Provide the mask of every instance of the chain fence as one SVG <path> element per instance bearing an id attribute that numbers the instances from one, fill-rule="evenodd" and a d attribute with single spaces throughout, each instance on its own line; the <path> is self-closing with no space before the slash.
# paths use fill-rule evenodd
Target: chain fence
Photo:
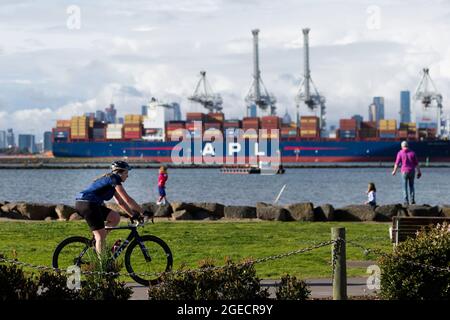
<path id="1" fill-rule="evenodd" d="M 314 244 L 308 247 L 299 249 L 284 253 L 256 259 L 249 259 L 234 266 L 241 266 L 257 264 L 278 260 L 312 251 L 323 247 L 333 245 L 332 256 L 332 277 L 334 277 L 335 273 L 337 258 L 337 253 L 341 251 L 342 247 L 347 244 L 360 249 L 363 251 L 365 256 L 372 254 L 379 256 L 389 256 L 389 254 L 378 249 L 369 248 L 357 242 L 340 238 L 339 239 L 326 241 Z M 171 274 L 176 275 L 199 272 L 205 272 L 222 270 L 231 267 L 228 265 L 221 266 L 214 266 L 194 269 L 178 270 L 174 270 L 163 272 L 136 272 L 132 273 L 124 272 L 118 272 L 96 271 L 81 270 L 80 273 L 84 275 L 113 276 L 128 276 L 132 275 L 143 276 L 159 276 Z M 60 269 L 52 267 L 23 262 L 16 259 L 9 259 L 0 255 L 0 262 L 33 269 L 40 271 L 52 271 L 60 273 L 68 272 L 66 270 Z M 409 260 L 401 256 L 397 257 L 404 260 L 407 263 L 423 268 L 429 269 L 433 271 L 442 272 L 450 272 L 450 267 L 447 268 L 434 266 Z"/>
<path id="2" fill-rule="evenodd" d="M 123 276 L 137 275 L 138 276 L 160 276 L 170 274 L 176 275 L 199 272 L 205 272 L 222 270 L 231 267 L 227 265 L 221 266 L 214 266 L 195 269 L 178 270 L 174 270 L 163 272 L 136 272 L 132 273 L 124 272 L 92 271 L 81 270 L 80 273 L 84 275 Z M 242 266 L 263 263 L 283 259 L 292 256 L 308 252 L 327 246 L 329 246 L 337 242 L 336 240 L 330 240 L 315 244 L 311 246 L 280 254 L 265 257 L 256 259 L 250 259 L 244 262 L 234 265 L 237 266 Z M 52 267 L 33 264 L 19 261 L 16 259 L 10 259 L 0 256 L 0 262 L 7 263 L 40 271 L 52 271 L 60 273 L 68 272 L 66 270 L 60 269 Z M 337 259 L 333 258 L 333 262 Z"/>

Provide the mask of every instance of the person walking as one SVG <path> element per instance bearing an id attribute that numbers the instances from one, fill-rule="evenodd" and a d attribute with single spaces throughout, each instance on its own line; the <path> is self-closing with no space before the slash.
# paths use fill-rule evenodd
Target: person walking
<path id="1" fill-rule="evenodd" d="M 410 150 L 407 141 L 403 141 L 401 144 L 401 150 L 397 154 L 397 155 L 392 175 L 395 175 L 397 171 L 399 166 L 401 165 L 401 170 L 403 187 L 404 195 L 404 204 L 407 205 L 411 204 L 415 204 L 415 192 L 414 183 L 416 168 L 417 170 L 417 179 L 421 178 L 421 172 L 418 160 L 414 151 Z M 409 192 L 407 191 L 409 186 Z M 411 202 L 408 201 L 411 200 Z"/>
<path id="2" fill-rule="evenodd" d="M 165 205 L 166 203 L 166 196 L 165 185 L 168 179 L 168 177 L 167 170 L 165 166 L 161 166 L 159 170 L 158 183 L 158 187 L 159 197 L 157 201 L 157 205 Z"/>

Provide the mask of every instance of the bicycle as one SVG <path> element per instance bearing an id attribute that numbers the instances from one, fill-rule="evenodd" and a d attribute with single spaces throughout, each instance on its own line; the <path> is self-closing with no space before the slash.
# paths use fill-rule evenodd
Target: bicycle
<path id="1" fill-rule="evenodd" d="M 140 236 L 137 230 L 138 227 L 143 227 L 145 224 L 143 220 L 139 221 L 136 225 L 132 219 L 128 226 L 105 227 L 105 230 L 114 230 L 129 229 L 130 233 L 127 237 L 114 252 L 112 256 L 112 260 L 116 260 L 125 249 L 125 267 L 130 277 L 138 283 L 148 286 L 158 284 L 160 277 L 150 277 L 150 275 L 156 275 L 172 270 L 173 257 L 169 246 L 161 239 L 152 235 L 146 235 Z M 53 267 L 62 270 L 74 265 L 80 268 L 84 265 L 90 265 L 88 260 L 92 255 L 90 252 L 96 256 L 95 243 L 94 237 L 90 239 L 79 236 L 72 236 L 59 243 L 53 254 L 52 263 Z M 134 250 L 139 247 L 141 250 Z M 71 245 L 75 245 L 73 249 Z M 65 257 L 66 253 L 69 257 Z"/>

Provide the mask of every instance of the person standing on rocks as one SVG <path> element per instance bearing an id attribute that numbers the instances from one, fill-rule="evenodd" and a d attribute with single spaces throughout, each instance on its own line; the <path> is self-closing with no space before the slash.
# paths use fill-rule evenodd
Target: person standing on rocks
<path id="1" fill-rule="evenodd" d="M 409 149 L 408 143 L 404 140 L 401 144 L 401 150 L 397 154 L 397 155 L 392 175 L 395 175 L 399 166 L 401 166 L 402 181 L 403 185 L 404 197 L 404 204 L 407 205 L 411 204 L 415 204 L 415 192 L 414 183 L 416 168 L 417 170 L 417 179 L 421 178 L 421 172 L 417 158 L 415 152 Z M 409 192 L 407 191 L 409 186 Z M 411 200 L 411 202 L 408 201 Z"/>

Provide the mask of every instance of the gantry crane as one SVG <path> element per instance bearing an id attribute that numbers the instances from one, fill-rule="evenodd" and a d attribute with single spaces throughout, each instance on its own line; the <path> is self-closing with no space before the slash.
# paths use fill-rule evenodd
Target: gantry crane
<path id="1" fill-rule="evenodd" d="M 206 78 L 206 71 L 201 71 L 200 74 L 201 77 L 197 84 L 196 88 L 192 96 L 188 97 L 189 100 L 200 104 L 211 112 L 220 112 L 223 108 L 222 106 L 223 102 L 222 97 L 218 94 L 214 94 Z"/>
<path id="2" fill-rule="evenodd" d="M 443 102 L 442 94 L 439 93 L 434 83 L 429 74 L 429 69 L 424 67 L 422 77 L 420 82 L 416 89 L 413 99 L 422 103 L 423 108 L 427 109 L 431 107 L 437 107 L 437 129 L 436 136 L 439 137 L 442 135 L 442 100 Z"/>

